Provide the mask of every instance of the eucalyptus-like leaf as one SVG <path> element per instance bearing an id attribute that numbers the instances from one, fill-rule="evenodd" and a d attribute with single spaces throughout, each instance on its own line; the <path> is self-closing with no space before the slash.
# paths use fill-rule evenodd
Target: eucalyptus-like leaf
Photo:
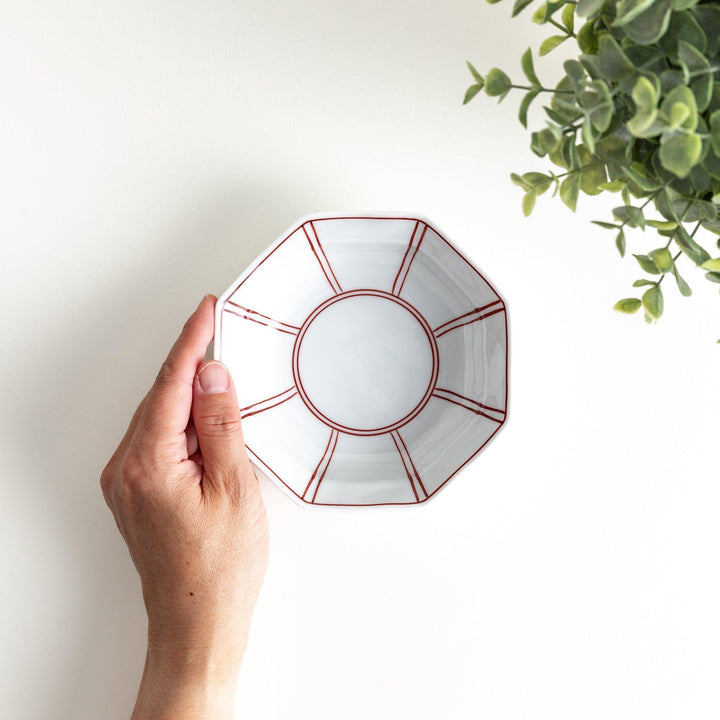
<path id="1" fill-rule="evenodd" d="M 700 267 L 708 271 L 716 272 L 720 272 L 720 258 L 715 259 L 710 259 L 702 263 Z"/>
<path id="2" fill-rule="evenodd" d="M 617 81 L 630 74 L 635 72 L 635 68 L 615 38 L 608 33 L 602 33 L 598 39 L 598 59 L 599 67 L 604 76 L 612 81 Z"/>
<path id="3" fill-rule="evenodd" d="M 669 171 L 680 178 L 686 177 L 690 171 L 699 161 L 702 150 L 702 141 L 696 133 L 676 133 L 665 135 L 661 138 L 659 156 L 662 165 Z"/>
<path id="4" fill-rule="evenodd" d="M 482 76 L 470 61 L 466 61 L 468 67 L 470 71 L 477 83 L 483 84 L 484 80 Z"/>
<path id="5" fill-rule="evenodd" d="M 633 287 L 653 286 L 657 284 L 657 281 L 653 281 L 646 279 L 639 279 L 633 282 Z"/>
<path id="6" fill-rule="evenodd" d="M 592 224 L 595 224 L 605 229 L 615 230 L 621 227 L 617 224 L 600 221 L 591 221 Z"/>
<path id="7" fill-rule="evenodd" d="M 534 1 L 532 0 L 515 0 L 511 16 L 514 17 L 518 15 L 524 9 Z"/>
<path id="8" fill-rule="evenodd" d="M 539 48 L 539 56 L 545 56 L 562 43 L 569 37 L 566 35 L 554 35 L 545 39 L 541 44 Z"/>
<path id="9" fill-rule="evenodd" d="M 463 104 L 464 105 L 468 103 L 483 89 L 483 85 L 478 83 L 479 84 L 472 85 L 468 88 L 466 92 L 464 97 Z"/>
<path id="10" fill-rule="evenodd" d="M 523 181 L 539 195 L 543 194 L 549 188 L 553 181 L 553 176 L 538 172 L 528 172 L 521 176 Z"/>
<path id="11" fill-rule="evenodd" d="M 569 3 L 563 6 L 561 17 L 561 21 L 564 26 L 570 35 L 574 30 L 574 22 L 575 4 Z"/>
<path id="12" fill-rule="evenodd" d="M 649 252 L 648 257 L 653 263 L 663 274 L 671 271 L 674 263 L 673 262 L 672 255 L 667 247 L 663 247 Z"/>
<path id="13" fill-rule="evenodd" d="M 633 254 L 641 268 L 646 272 L 650 274 L 657 275 L 662 274 L 660 270 L 656 267 L 652 260 L 646 255 Z"/>
<path id="14" fill-rule="evenodd" d="M 643 110 L 651 110 L 657 108 L 658 99 L 658 95 L 654 85 L 646 76 L 642 76 L 637 79 L 632 91 L 631 96 L 637 108 Z"/>
<path id="15" fill-rule="evenodd" d="M 663 308 L 664 304 L 662 291 L 660 285 L 656 284 L 648 289 L 642 296 L 642 304 L 645 310 L 650 317 L 656 320 L 660 318 L 663 312 Z"/>
<path id="16" fill-rule="evenodd" d="M 511 88 L 512 82 L 505 72 L 497 68 L 492 68 L 487 74 L 485 81 L 485 91 L 488 96 L 497 97 L 502 100 Z"/>
<path id="17" fill-rule="evenodd" d="M 617 26 L 621 26 L 631 21 L 643 13 L 654 4 L 655 0 L 619 0 L 616 5 L 616 20 L 614 24 Z"/>
<path id="18" fill-rule="evenodd" d="M 692 291 L 690 287 L 684 279 L 680 275 L 675 264 L 673 264 L 672 273 L 675 277 L 678 288 L 681 294 L 686 297 L 692 295 Z"/>
<path id="19" fill-rule="evenodd" d="M 660 106 L 660 111 L 667 117 L 671 124 L 689 130 L 693 130 L 697 129 L 699 117 L 697 105 L 694 95 L 688 86 L 682 85 L 670 91 L 663 100 Z M 680 110 L 675 110 L 676 105 L 680 106 Z"/>
<path id="20" fill-rule="evenodd" d="M 701 247 L 687 231 L 681 223 L 677 228 L 673 238 L 684 253 L 692 260 L 695 265 L 699 266 L 711 259 L 709 254 L 702 246 Z"/>
<path id="21" fill-rule="evenodd" d="M 560 196 L 562 201 L 574 212 L 576 209 L 579 192 L 579 172 L 571 172 L 563 181 L 560 186 Z"/>
<path id="22" fill-rule="evenodd" d="M 523 213 L 526 217 L 530 215 L 535 205 L 537 194 L 535 191 L 530 191 L 524 195 L 522 202 Z"/>
<path id="23" fill-rule="evenodd" d="M 645 222 L 643 212 L 641 208 L 628 205 L 624 205 L 612 209 L 613 216 L 618 220 L 632 228 L 636 227 L 645 228 Z"/>
<path id="24" fill-rule="evenodd" d="M 530 105 L 540 92 L 540 90 L 531 90 L 524 95 L 518 110 L 518 118 L 523 127 L 527 128 L 527 116 Z"/>
<path id="25" fill-rule="evenodd" d="M 581 27 L 577 34 L 577 41 L 581 52 L 588 54 L 595 54 L 598 49 L 598 39 L 595 27 L 595 20 L 590 20 Z"/>
<path id="26" fill-rule="evenodd" d="M 615 240 L 615 244 L 618 251 L 621 257 L 624 257 L 626 250 L 626 237 L 623 229 L 621 228 L 618 233 Z"/>
<path id="27" fill-rule="evenodd" d="M 675 230 L 677 226 L 677 222 L 673 221 L 646 220 L 646 224 L 659 230 L 668 231 Z"/>
<path id="28" fill-rule="evenodd" d="M 710 123 L 711 142 L 713 150 L 720 157 L 720 108 L 711 114 L 709 119 Z"/>
<path id="29" fill-rule="evenodd" d="M 622 313 L 629 314 L 637 312 L 642 306 L 642 301 L 637 298 L 626 298 L 617 302 L 614 306 L 614 310 Z"/>
<path id="30" fill-rule="evenodd" d="M 531 48 L 528 48 L 521 57 L 521 67 L 527 79 L 530 81 L 531 85 L 540 87 L 541 83 L 536 74 L 534 67 Z"/>
<path id="31" fill-rule="evenodd" d="M 577 13 L 582 17 L 589 17 L 600 11 L 603 7 L 605 0 L 579 0 L 577 6 Z"/>
<path id="32" fill-rule="evenodd" d="M 720 52 L 720 44 L 718 41 L 720 38 L 720 9 L 714 4 L 704 3 L 693 7 L 692 14 L 704 31 L 707 38 L 707 45 L 705 51 L 708 57 L 713 57 Z"/>
<path id="33" fill-rule="evenodd" d="M 716 283 L 720 283 L 720 273 L 716 272 L 709 272 L 705 273 L 705 278 L 711 282 Z"/>
<path id="34" fill-rule="evenodd" d="M 629 12 L 613 22 L 613 27 L 622 27 L 628 38 L 638 44 L 649 45 L 658 41 L 666 32 L 670 23 L 672 11 L 672 0 L 654 0 L 640 15 Z"/>

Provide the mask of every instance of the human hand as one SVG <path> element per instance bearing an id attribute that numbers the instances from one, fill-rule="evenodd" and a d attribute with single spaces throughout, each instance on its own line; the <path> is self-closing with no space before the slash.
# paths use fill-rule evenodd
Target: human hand
<path id="1" fill-rule="evenodd" d="M 148 618 L 148 649 L 145 668 L 133 719 L 143 718 L 231 718 L 238 670 L 249 632 L 249 623 L 267 565 L 268 533 L 264 504 L 244 446 L 240 413 L 232 379 L 222 364 L 215 361 L 201 364 L 213 336 L 214 296 L 206 296 L 187 322 L 148 393 L 136 411 L 125 436 L 100 477 L 102 489 L 139 574 Z"/>

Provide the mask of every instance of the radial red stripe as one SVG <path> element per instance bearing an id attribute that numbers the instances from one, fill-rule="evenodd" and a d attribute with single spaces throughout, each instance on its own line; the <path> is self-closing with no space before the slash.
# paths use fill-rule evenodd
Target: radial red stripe
<path id="1" fill-rule="evenodd" d="M 419 474 L 412 461 L 412 459 L 403 440 L 398 431 L 392 431 L 390 434 L 394 442 L 399 454 L 412 489 L 417 502 L 420 502 L 420 497 L 418 493 L 418 489 L 416 482 L 424 496 L 423 500 L 429 496 L 420 478 Z"/>
<path id="2" fill-rule="evenodd" d="M 456 318 L 440 326 L 434 330 L 435 337 L 439 338 L 445 334 L 465 325 L 472 324 L 492 316 L 505 310 L 504 306 L 501 305 L 495 309 L 479 314 L 484 308 L 477 309 Z M 490 305 L 494 307 L 499 301 Z M 444 328 L 441 333 L 437 331 Z"/>
<path id="3" fill-rule="evenodd" d="M 342 289 L 335 275 L 319 240 L 314 230 L 312 223 L 309 223 L 313 231 L 314 240 L 308 233 L 305 225 L 301 226 L 310 245 L 311 249 L 317 260 L 328 282 L 336 294 L 341 293 Z"/>
<path id="4" fill-rule="evenodd" d="M 246 319 L 282 332 L 293 335 L 297 334 L 300 328 L 296 326 L 280 321 L 253 310 L 241 306 L 231 301 L 227 301 L 224 311 L 244 319 Z M 232 305 L 236 310 L 228 308 L 227 305 Z"/>
<path id="5" fill-rule="evenodd" d="M 321 458 L 312 474 L 308 483 L 302 495 L 302 499 L 305 500 L 312 489 L 312 495 L 311 502 L 315 501 L 321 483 L 326 473 L 328 468 L 338 441 L 339 433 L 336 429 L 332 429 L 326 448 Z"/>
<path id="6" fill-rule="evenodd" d="M 294 386 L 285 391 L 250 405 L 241 409 L 241 418 L 243 419 L 259 413 L 264 412 L 289 400 L 297 394 L 297 388 Z"/>
<path id="7" fill-rule="evenodd" d="M 436 388 L 433 393 L 433 396 L 446 401 L 460 406 L 468 410 L 500 424 L 504 423 L 505 411 L 485 405 L 468 397 L 459 394 L 452 391 Z M 489 414 L 490 412 L 495 413 L 501 417 L 495 417 Z"/>
<path id="8" fill-rule="evenodd" d="M 399 295 L 409 273 L 412 264 L 418 251 L 427 230 L 427 225 L 423 225 L 423 229 L 418 240 L 418 233 L 421 223 L 417 221 L 396 276 L 391 291 L 393 295 Z"/>

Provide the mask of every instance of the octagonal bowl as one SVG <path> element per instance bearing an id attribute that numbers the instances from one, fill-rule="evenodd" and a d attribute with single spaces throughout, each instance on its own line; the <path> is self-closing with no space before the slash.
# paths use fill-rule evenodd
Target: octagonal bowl
<path id="1" fill-rule="evenodd" d="M 304 505 L 355 506 L 420 503 L 432 496 L 492 438 L 505 421 L 507 408 L 507 319 L 504 301 L 474 266 L 424 218 L 416 216 L 358 216 L 325 215 L 302 218 L 255 260 L 219 299 L 216 308 L 215 358 L 227 364 L 234 379 L 241 408 L 246 446 L 251 460 L 293 498 Z"/>

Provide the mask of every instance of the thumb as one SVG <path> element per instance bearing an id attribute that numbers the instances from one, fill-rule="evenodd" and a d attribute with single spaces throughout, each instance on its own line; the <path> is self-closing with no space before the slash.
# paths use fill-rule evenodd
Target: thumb
<path id="1" fill-rule="evenodd" d="M 217 487 L 234 485 L 249 475 L 253 475 L 245 448 L 241 424 L 241 415 L 233 382 L 228 370 L 222 363 L 212 360 L 201 365 L 196 374 L 193 385 L 193 395 L 192 416 L 204 465 L 204 478 Z"/>

